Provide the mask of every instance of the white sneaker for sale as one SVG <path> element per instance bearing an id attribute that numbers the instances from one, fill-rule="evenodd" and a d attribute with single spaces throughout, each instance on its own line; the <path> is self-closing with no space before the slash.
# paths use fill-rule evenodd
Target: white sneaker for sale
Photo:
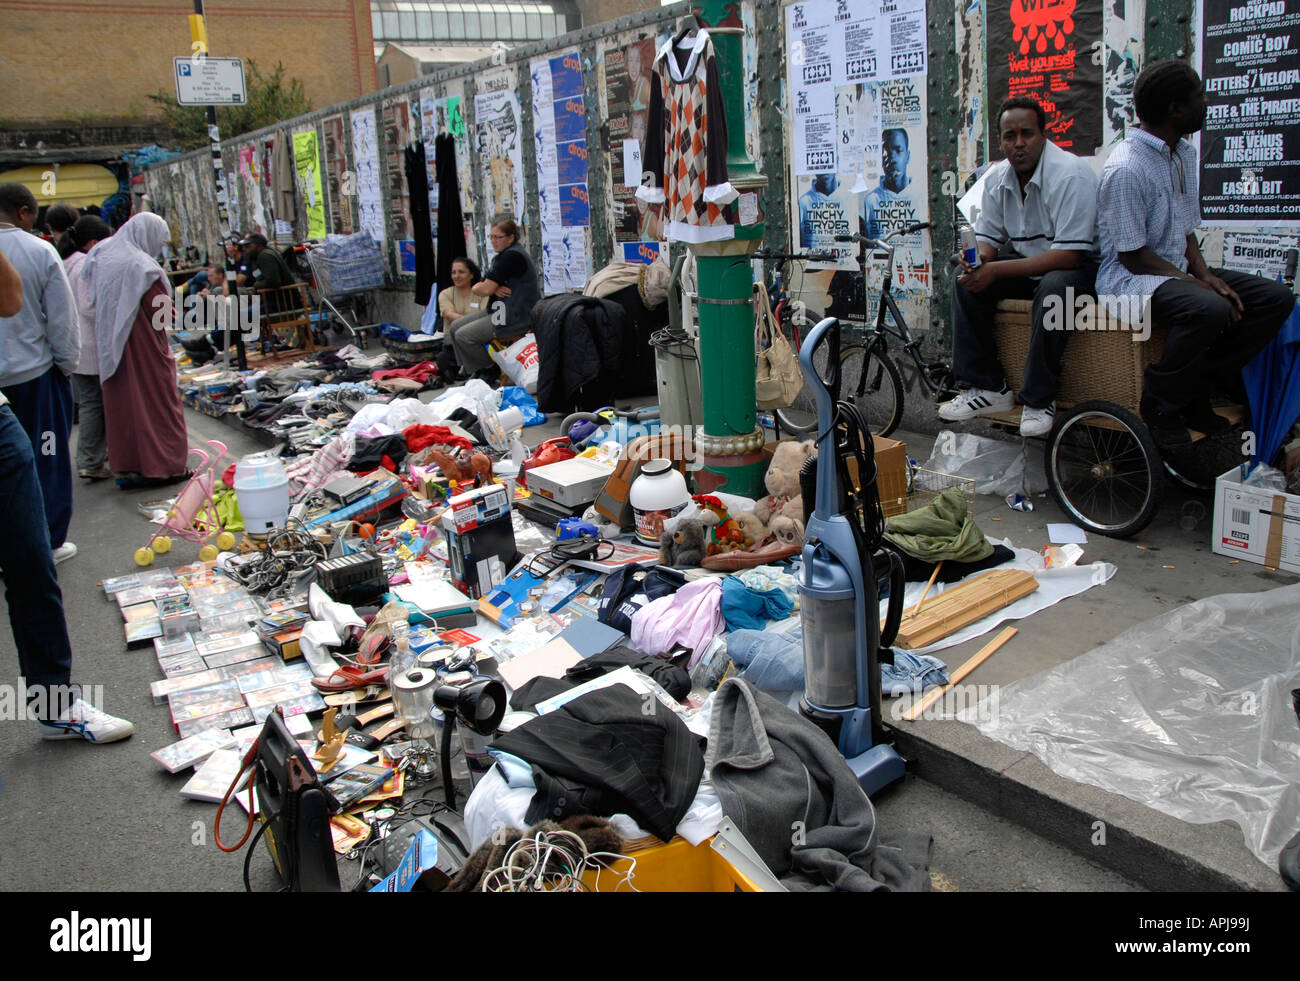
<path id="1" fill-rule="evenodd" d="M 938 408 L 938 414 L 942 420 L 950 422 L 964 421 L 975 417 L 1010 410 L 1014 403 L 1014 396 L 1007 388 L 1000 392 L 972 388 L 963 391 L 952 401 L 941 404 Z"/>
<path id="2" fill-rule="evenodd" d="M 1053 401 L 1043 408 L 1033 408 L 1026 406 L 1023 409 L 1020 426 L 1020 434 L 1025 437 L 1034 437 L 1046 435 L 1052 428 L 1054 422 L 1055 408 L 1055 402 Z"/>
<path id="3" fill-rule="evenodd" d="M 72 704 L 70 708 L 53 721 L 40 723 L 42 738 L 48 740 L 81 739 L 98 744 L 113 742 L 127 738 L 135 731 L 132 723 L 100 711 L 79 697 Z"/>
<path id="4" fill-rule="evenodd" d="M 53 550 L 53 560 L 56 565 L 75 556 L 78 551 L 77 546 L 70 542 L 66 542 L 58 548 Z"/>

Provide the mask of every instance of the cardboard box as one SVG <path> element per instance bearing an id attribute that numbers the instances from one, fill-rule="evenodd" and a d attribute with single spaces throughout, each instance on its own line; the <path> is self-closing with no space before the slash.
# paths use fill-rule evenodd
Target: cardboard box
<path id="1" fill-rule="evenodd" d="M 877 487 L 884 515 L 888 517 L 905 513 L 907 509 L 908 483 L 907 451 L 906 443 L 873 435 L 874 451 L 877 469 Z M 770 461 L 777 443 L 768 443 L 764 448 L 765 457 Z M 849 471 L 856 484 L 858 479 L 855 460 L 848 463 Z"/>
<path id="2" fill-rule="evenodd" d="M 1261 564 L 1271 569 L 1280 569 L 1300 574 L 1300 495 L 1243 486 L 1240 467 L 1234 467 L 1216 480 L 1213 515 L 1212 552 Z"/>

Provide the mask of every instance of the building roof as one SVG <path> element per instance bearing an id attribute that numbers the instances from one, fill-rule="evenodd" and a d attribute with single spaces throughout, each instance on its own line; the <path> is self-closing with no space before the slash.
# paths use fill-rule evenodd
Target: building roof
<path id="1" fill-rule="evenodd" d="M 376 45 L 377 51 L 376 58 L 380 61 L 392 52 L 422 64 L 441 66 L 463 64 L 490 57 L 497 50 L 490 46 L 446 44 L 434 45 L 388 43 Z"/>

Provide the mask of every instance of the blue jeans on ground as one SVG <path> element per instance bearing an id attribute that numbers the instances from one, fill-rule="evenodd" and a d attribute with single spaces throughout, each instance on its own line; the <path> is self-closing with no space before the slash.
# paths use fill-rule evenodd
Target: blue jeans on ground
<path id="1" fill-rule="evenodd" d="M 12 631 L 19 658 L 19 665 L 30 695 L 35 687 L 66 686 L 70 684 L 71 651 L 60 590 L 55 570 L 31 442 L 9 406 L 0 406 L 0 504 L 6 519 L 6 531 L 0 537 L 0 573 L 4 580 Z M 41 698 L 47 706 L 53 700 Z"/>
<path id="2" fill-rule="evenodd" d="M 65 543 L 73 511 L 73 478 L 70 442 L 74 404 L 71 383 L 57 367 L 51 367 L 44 375 L 23 384 L 6 386 L 4 391 L 14 415 L 26 431 L 33 454 L 41 492 L 51 548 L 55 550 Z"/>

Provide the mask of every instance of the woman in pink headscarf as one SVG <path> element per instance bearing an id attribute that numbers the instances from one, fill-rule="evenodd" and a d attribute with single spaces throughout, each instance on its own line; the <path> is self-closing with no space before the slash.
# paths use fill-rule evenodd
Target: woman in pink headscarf
<path id="1" fill-rule="evenodd" d="M 121 487 L 160 486 L 187 478 L 188 437 L 178 389 L 176 364 L 170 353 L 166 330 L 172 326 L 174 311 L 168 279 L 155 258 L 171 235 L 165 220 L 150 212 L 136 215 L 88 255 L 83 265 L 95 303 L 95 330 L 107 433 L 109 464 Z"/>

